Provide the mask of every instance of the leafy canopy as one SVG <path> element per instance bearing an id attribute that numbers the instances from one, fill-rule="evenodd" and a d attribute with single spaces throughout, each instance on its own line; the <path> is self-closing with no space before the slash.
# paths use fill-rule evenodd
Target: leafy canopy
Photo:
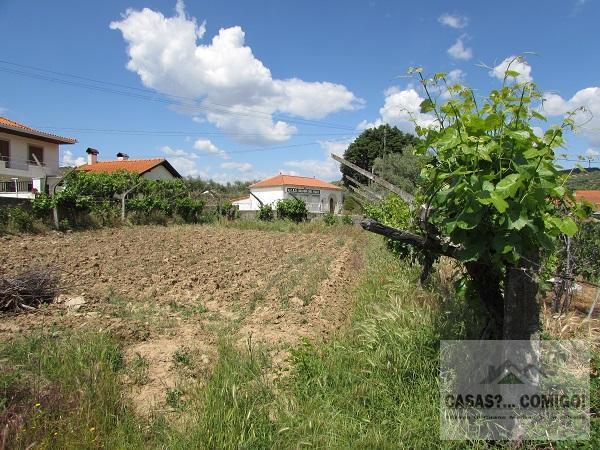
<path id="1" fill-rule="evenodd" d="M 417 191 L 420 184 L 420 174 L 422 169 L 429 160 L 427 156 L 415 154 L 413 147 L 406 147 L 402 153 L 392 153 L 376 158 L 373 165 L 373 172 L 384 179 L 411 194 Z"/>
<path id="2" fill-rule="evenodd" d="M 280 219 L 288 219 L 298 223 L 307 219 L 308 214 L 308 210 L 304 201 L 300 199 L 296 198 L 289 198 L 281 200 L 277 203 L 277 214 Z"/>
<path id="3" fill-rule="evenodd" d="M 396 127 L 392 127 L 386 124 L 375 128 L 370 128 L 364 131 L 349 145 L 344 154 L 345 159 L 367 170 L 371 170 L 376 159 L 390 153 L 402 153 L 404 149 L 411 146 L 415 146 L 418 140 L 415 136 L 403 132 Z M 341 169 L 342 175 L 349 175 L 355 178 L 362 183 L 366 183 L 368 179 L 342 164 Z"/>
<path id="4" fill-rule="evenodd" d="M 530 82 L 517 82 L 518 72 L 511 69 L 512 62 L 508 67 L 501 87 L 480 98 L 470 89 L 459 84 L 448 85 L 445 73 L 438 73 L 428 80 L 424 77 L 420 68 L 410 70 L 421 82 L 427 95 L 421 106 L 422 112 L 431 114 L 436 120 L 434 125 L 427 128 L 416 125 L 416 132 L 422 139 L 417 146 L 418 153 L 432 155 L 432 160 L 422 170 L 424 201 L 434 207 L 429 221 L 454 243 L 464 248 L 460 256 L 463 261 L 481 261 L 499 266 L 516 264 L 521 257 L 543 249 L 552 249 L 555 237 L 561 233 L 572 236 L 578 231 L 573 216 L 575 201 L 565 185 L 566 177 L 555 164 L 555 152 L 563 143 L 563 132 L 575 126 L 571 114 L 562 124 L 549 127 L 542 137 L 535 134 L 532 123 L 547 120 L 538 110 L 543 96 L 534 84 Z M 451 98 L 439 105 L 430 93 L 446 90 Z"/>

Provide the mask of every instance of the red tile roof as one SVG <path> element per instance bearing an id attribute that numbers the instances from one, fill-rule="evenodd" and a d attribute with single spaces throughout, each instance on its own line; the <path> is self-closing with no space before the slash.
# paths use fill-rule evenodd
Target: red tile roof
<path id="1" fill-rule="evenodd" d="M 600 209 L 600 190 L 577 190 L 575 193 L 575 197 L 579 200 L 584 199 L 591 203 L 595 205 L 597 209 Z"/>
<path id="2" fill-rule="evenodd" d="M 6 129 L 7 126 L 9 131 L 14 130 L 21 131 L 24 133 L 39 137 L 43 139 L 54 141 L 58 143 L 69 144 L 73 144 L 77 142 L 75 138 L 64 137 L 50 133 L 34 129 L 26 125 L 16 122 L 5 117 L 0 117 L 0 129 Z"/>
<path id="3" fill-rule="evenodd" d="M 268 187 L 277 186 L 296 186 L 338 190 L 342 190 L 342 188 L 327 182 L 311 177 L 296 176 L 280 174 L 275 176 L 274 176 L 250 185 L 250 188 Z"/>
<path id="4" fill-rule="evenodd" d="M 81 170 L 91 172 L 112 173 L 121 170 L 141 174 L 149 171 L 159 165 L 165 165 L 165 168 L 177 178 L 181 177 L 164 158 L 153 158 L 149 159 L 133 159 L 123 160 L 99 161 L 93 164 L 85 164 L 77 167 L 76 170 Z"/>

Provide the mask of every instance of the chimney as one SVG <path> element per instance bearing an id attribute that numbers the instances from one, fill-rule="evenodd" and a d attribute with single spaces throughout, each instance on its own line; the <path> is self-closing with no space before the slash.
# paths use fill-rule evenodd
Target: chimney
<path id="1" fill-rule="evenodd" d="M 88 164 L 91 165 L 97 163 L 99 151 L 93 148 L 89 148 L 85 151 L 88 155 Z"/>
<path id="2" fill-rule="evenodd" d="M 121 152 L 118 152 L 116 156 L 119 161 L 127 160 L 129 159 L 129 155 Z"/>

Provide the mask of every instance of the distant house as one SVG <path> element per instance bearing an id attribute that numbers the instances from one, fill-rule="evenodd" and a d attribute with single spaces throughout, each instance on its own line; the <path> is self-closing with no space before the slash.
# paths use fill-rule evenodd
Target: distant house
<path id="1" fill-rule="evenodd" d="M 579 200 L 585 200 L 595 206 L 595 211 L 594 216 L 600 216 L 600 190 L 575 190 L 575 197 Z"/>
<path id="2" fill-rule="evenodd" d="M 59 168 L 59 145 L 77 143 L 76 139 L 59 136 L 37 130 L 4 117 L 0 117 L 0 197 L 33 198 L 37 192 L 51 192 L 60 179 Z"/>
<path id="3" fill-rule="evenodd" d="M 250 192 L 249 196 L 233 201 L 232 204 L 238 207 L 240 211 L 256 211 L 263 205 L 270 205 L 275 207 L 280 200 L 288 198 L 298 198 L 304 200 L 310 213 L 318 213 L 341 213 L 343 201 L 342 188 L 327 182 L 311 177 L 296 176 L 279 174 L 273 177 L 260 181 L 249 186 Z"/>
<path id="4" fill-rule="evenodd" d="M 182 177 L 165 158 L 135 159 L 129 159 L 128 155 L 124 153 L 116 153 L 117 160 L 101 161 L 98 160 L 99 151 L 89 147 L 86 152 L 88 155 L 88 163 L 77 167 L 76 170 L 81 171 L 101 173 L 112 173 L 121 170 L 139 174 L 143 178 L 151 180 L 168 180 L 182 178 Z"/>

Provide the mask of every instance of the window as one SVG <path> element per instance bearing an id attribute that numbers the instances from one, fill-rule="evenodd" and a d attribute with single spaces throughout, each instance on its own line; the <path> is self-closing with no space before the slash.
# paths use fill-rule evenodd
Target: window
<path id="1" fill-rule="evenodd" d="M 9 142 L 7 141 L 0 140 L 0 161 L 8 161 L 9 159 Z"/>
<path id="2" fill-rule="evenodd" d="M 38 163 L 42 166 L 44 161 L 43 158 L 43 148 L 41 147 L 33 146 L 29 146 L 29 162 L 34 165 Z"/>

